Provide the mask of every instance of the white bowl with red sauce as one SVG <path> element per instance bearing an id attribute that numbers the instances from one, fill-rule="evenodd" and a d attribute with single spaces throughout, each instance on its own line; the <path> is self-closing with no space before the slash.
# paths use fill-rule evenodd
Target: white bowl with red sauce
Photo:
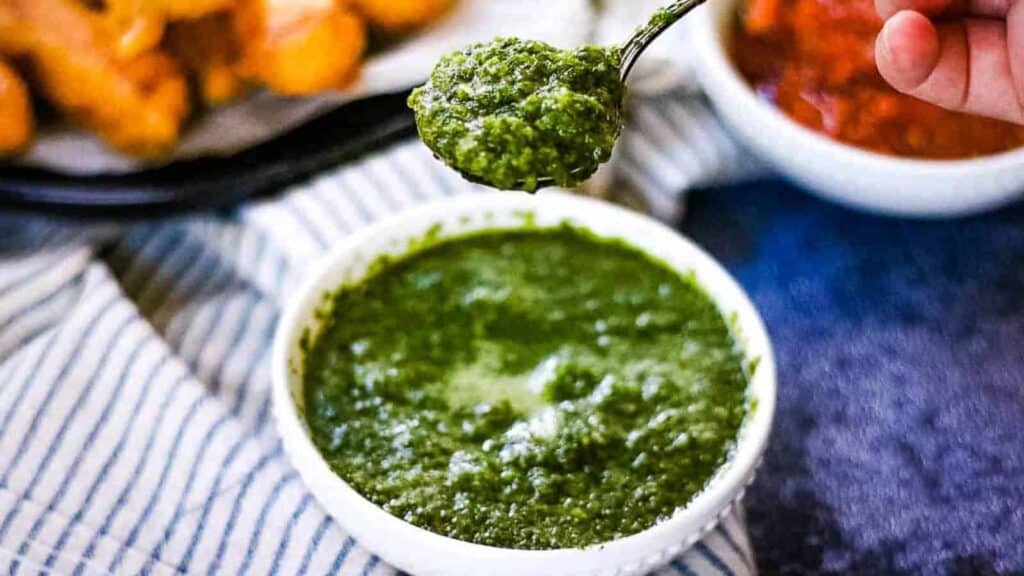
<path id="1" fill-rule="evenodd" d="M 762 98 L 742 75 L 729 55 L 730 43 L 742 0 L 712 0 L 689 17 L 695 47 L 698 78 L 717 112 L 752 151 L 811 192 L 851 207 L 885 215 L 930 218 L 961 216 L 998 208 L 1024 196 L 1024 148 L 962 160 L 928 160 L 887 155 L 863 149 L 831 139 L 794 121 L 772 103 Z"/>

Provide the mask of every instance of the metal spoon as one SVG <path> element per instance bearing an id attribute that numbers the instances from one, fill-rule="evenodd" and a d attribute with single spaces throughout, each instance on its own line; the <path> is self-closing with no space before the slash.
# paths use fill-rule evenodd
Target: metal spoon
<path id="1" fill-rule="evenodd" d="M 692 10 L 707 0 L 675 0 L 670 4 L 658 9 L 646 24 L 637 29 L 620 47 L 621 58 L 619 63 L 620 71 L 620 78 L 625 82 L 642 53 L 664 32 Z M 538 188 L 556 185 L 552 178 L 545 177 L 537 180 Z M 463 173 L 462 176 L 470 182 L 487 185 L 487 182 L 472 175 Z"/>
<path id="2" fill-rule="evenodd" d="M 621 79 L 625 81 L 642 53 L 666 30 L 699 5 L 703 4 L 707 0 L 676 0 L 670 4 L 657 10 L 648 23 L 636 30 L 632 36 L 620 47 L 622 56 L 620 61 Z"/>

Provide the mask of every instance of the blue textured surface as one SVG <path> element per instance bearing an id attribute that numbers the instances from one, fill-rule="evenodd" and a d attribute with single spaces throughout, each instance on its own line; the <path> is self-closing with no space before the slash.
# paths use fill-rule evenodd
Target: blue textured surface
<path id="1" fill-rule="evenodd" d="M 764 317 L 775 346 L 779 367 L 779 404 L 771 447 L 748 501 L 751 530 L 762 574 L 1024 574 L 1024 204 L 982 217 L 942 222 L 916 222 L 867 216 L 820 202 L 784 184 L 771 182 L 694 194 L 683 230 L 724 262 L 749 292 Z"/>

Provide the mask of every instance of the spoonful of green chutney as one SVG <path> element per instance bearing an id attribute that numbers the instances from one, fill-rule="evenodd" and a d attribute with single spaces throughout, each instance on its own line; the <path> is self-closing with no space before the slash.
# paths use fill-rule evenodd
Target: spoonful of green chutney
<path id="1" fill-rule="evenodd" d="M 413 91 L 409 99 L 421 138 L 435 155 L 469 180 L 498 188 L 533 192 L 546 185 L 573 186 L 590 177 L 609 157 L 622 128 L 625 81 L 641 53 L 664 31 L 705 0 L 678 0 L 661 9 L 623 45 L 611 47 L 587 46 L 563 51 L 543 42 L 507 38 L 476 44 L 441 58 L 426 84 Z"/>

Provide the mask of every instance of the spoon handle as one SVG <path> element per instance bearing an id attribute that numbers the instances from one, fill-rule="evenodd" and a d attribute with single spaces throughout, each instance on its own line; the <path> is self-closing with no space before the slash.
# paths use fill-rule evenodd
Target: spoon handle
<path id="1" fill-rule="evenodd" d="M 631 38 L 621 46 L 622 56 L 620 67 L 622 80 L 625 81 L 639 57 L 652 42 L 665 31 L 693 9 L 706 1 L 704 0 L 675 0 L 670 4 L 657 10 L 648 23 L 636 30 Z"/>

